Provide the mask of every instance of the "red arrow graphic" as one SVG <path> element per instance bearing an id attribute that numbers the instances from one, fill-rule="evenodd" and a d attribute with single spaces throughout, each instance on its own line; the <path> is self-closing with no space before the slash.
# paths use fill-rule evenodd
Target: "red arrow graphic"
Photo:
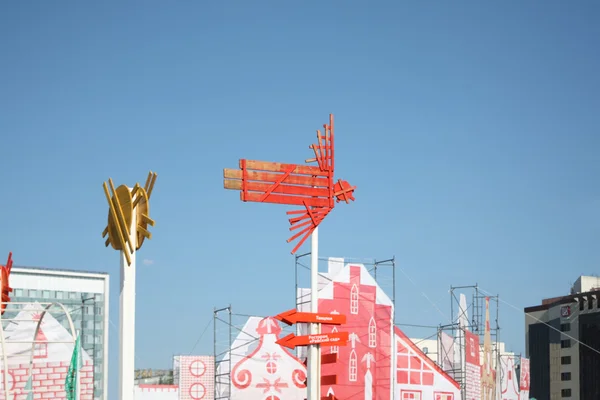
<path id="1" fill-rule="evenodd" d="M 322 346 L 331 346 L 338 345 L 346 346 L 349 336 L 348 332 L 338 332 L 336 333 L 330 333 L 311 335 L 295 336 L 294 334 L 290 334 L 278 340 L 276 343 L 282 346 L 293 349 L 297 346 L 304 346 L 318 344 Z"/>
<path id="2" fill-rule="evenodd" d="M 338 314 L 311 313 L 305 312 L 298 312 L 295 308 L 276 315 L 274 318 L 287 324 L 288 325 L 292 325 L 298 323 L 319 323 L 333 325 L 341 325 L 346 323 L 346 316 Z"/>

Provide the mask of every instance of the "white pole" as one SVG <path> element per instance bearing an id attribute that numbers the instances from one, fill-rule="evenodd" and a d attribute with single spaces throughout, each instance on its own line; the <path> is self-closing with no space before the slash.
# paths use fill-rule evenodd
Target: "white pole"
<path id="1" fill-rule="evenodd" d="M 134 398 L 135 339 L 135 299 L 136 257 L 135 250 L 131 256 L 131 265 L 128 265 L 123 251 L 130 251 L 127 244 L 121 252 L 121 281 L 120 304 L 120 318 L 119 373 L 120 377 L 119 384 L 119 400 L 130 400 Z M 132 214 L 132 223 L 130 229 L 130 242 L 134 249 L 137 247 L 137 236 L 136 232 L 137 224 L 137 216 L 135 210 Z"/>
<path id="2" fill-rule="evenodd" d="M 308 370 L 307 383 L 308 395 L 307 400 L 320 400 L 320 350 L 319 345 L 312 345 L 308 347 Z M 314 313 L 318 312 L 318 230 L 318 226 L 313 232 L 311 236 L 311 312 Z M 311 324 L 311 334 L 320 334 L 320 324 Z"/>

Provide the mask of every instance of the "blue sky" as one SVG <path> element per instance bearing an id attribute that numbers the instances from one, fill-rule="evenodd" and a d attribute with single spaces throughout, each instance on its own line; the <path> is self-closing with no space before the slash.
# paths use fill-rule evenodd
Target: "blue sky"
<path id="1" fill-rule="evenodd" d="M 287 240 L 286 207 L 241 203 L 237 193 L 222 189 L 222 168 L 236 168 L 239 157 L 299 163 L 310 156 L 308 145 L 331 111 L 336 116 L 337 175 L 358 186 L 355 204 L 339 206 L 320 227 L 321 255 L 380 259 L 396 256 L 400 268 L 397 283 L 397 322 L 436 325 L 450 314 L 449 285 L 477 284 L 512 305 L 501 304 L 502 337 L 513 351 L 524 352 L 523 307 L 537 304 L 541 298 L 564 294 L 578 275 L 598 272 L 600 225 L 600 96 L 599 4 L 593 1 L 512 1 L 497 2 L 365 2 L 349 1 L 259 2 L 4 2 L 0 7 L 0 185 L 0 253 L 14 252 L 16 264 L 107 271 L 112 275 L 110 398 L 116 396 L 117 379 L 119 255 L 105 248 L 100 235 L 106 223 L 107 207 L 101 185 L 109 176 L 119 183 L 143 182 L 150 168 L 160 173 L 152 200 L 153 237 L 138 254 L 152 265 L 139 264 L 137 294 L 137 367 L 169 367 L 172 355 L 190 352 L 216 308 L 231 303 L 238 313 L 271 315 L 293 307 L 294 263 Z M 212 336 L 208 330 L 194 351 L 211 353 Z"/>

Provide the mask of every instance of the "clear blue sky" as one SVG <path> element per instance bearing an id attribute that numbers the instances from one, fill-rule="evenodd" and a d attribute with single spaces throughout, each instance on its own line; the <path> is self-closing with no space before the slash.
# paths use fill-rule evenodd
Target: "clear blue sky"
<path id="1" fill-rule="evenodd" d="M 138 367 L 169 367 L 172 354 L 190 352 L 214 309 L 231 303 L 238 313 L 271 315 L 293 307 L 294 272 L 284 207 L 240 203 L 237 193 L 222 189 L 222 167 L 236 167 L 239 157 L 300 163 L 311 155 L 307 147 L 331 111 L 336 117 L 337 175 L 358 186 L 355 204 L 339 206 L 321 227 L 321 255 L 384 259 L 395 255 L 406 276 L 398 272 L 398 323 L 435 324 L 448 321 L 422 296 L 423 292 L 449 316 L 449 285 L 478 284 L 520 309 L 545 297 L 565 293 L 578 275 L 600 270 L 600 45 L 600 6 L 594 1 L 511 1 L 497 2 L 277 2 L 273 1 L 205 2 L 4 2 L 0 7 L 0 185 L 0 255 L 13 250 L 16 264 L 107 271 L 112 275 L 111 320 L 118 325 L 119 256 L 106 248 L 100 235 L 106 223 L 107 207 L 101 184 L 110 176 L 118 183 L 143 182 L 150 168 L 160 173 L 153 197 L 154 236 L 139 253 L 139 259 L 153 260 L 152 265 L 139 264 L 137 295 Z M 501 311 L 502 335 L 514 352 L 524 351 L 523 313 L 503 304 Z M 110 398 L 116 395 L 118 332 L 113 325 L 110 340 Z M 210 330 L 202 339 L 195 352 L 212 352 Z"/>

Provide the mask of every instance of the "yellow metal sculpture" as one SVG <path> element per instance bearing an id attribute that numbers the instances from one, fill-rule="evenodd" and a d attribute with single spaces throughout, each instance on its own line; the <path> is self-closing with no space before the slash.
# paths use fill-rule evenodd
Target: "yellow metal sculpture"
<path id="1" fill-rule="evenodd" d="M 136 250 L 140 249 L 146 237 L 151 240 L 151 234 L 148 230 L 148 225 L 154 226 L 155 222 L 149 217 L 149 202 L 157 176 L 157 174 L 150 171 L 145 184 L 142 188 L 137 182 L 131 190 L 125 185 L 121 185 L 115 189 L 112 179 L 109 178 L 108 183 L 104 182 L 103 187 L 109 205 L 108 224 L 102 234 L 102 238 L 108 236 L 105 242 L 106 248 L 110 244 L 114 250 L 123 251 L 127 261 L 128 265 L 131 265 L 131 254 Z M 130 229 L 136 229 L 135 246 L 131 243 L 130 236 Z M 132 227 L 134 212 L 135 214 L 136 226 Z"/>

